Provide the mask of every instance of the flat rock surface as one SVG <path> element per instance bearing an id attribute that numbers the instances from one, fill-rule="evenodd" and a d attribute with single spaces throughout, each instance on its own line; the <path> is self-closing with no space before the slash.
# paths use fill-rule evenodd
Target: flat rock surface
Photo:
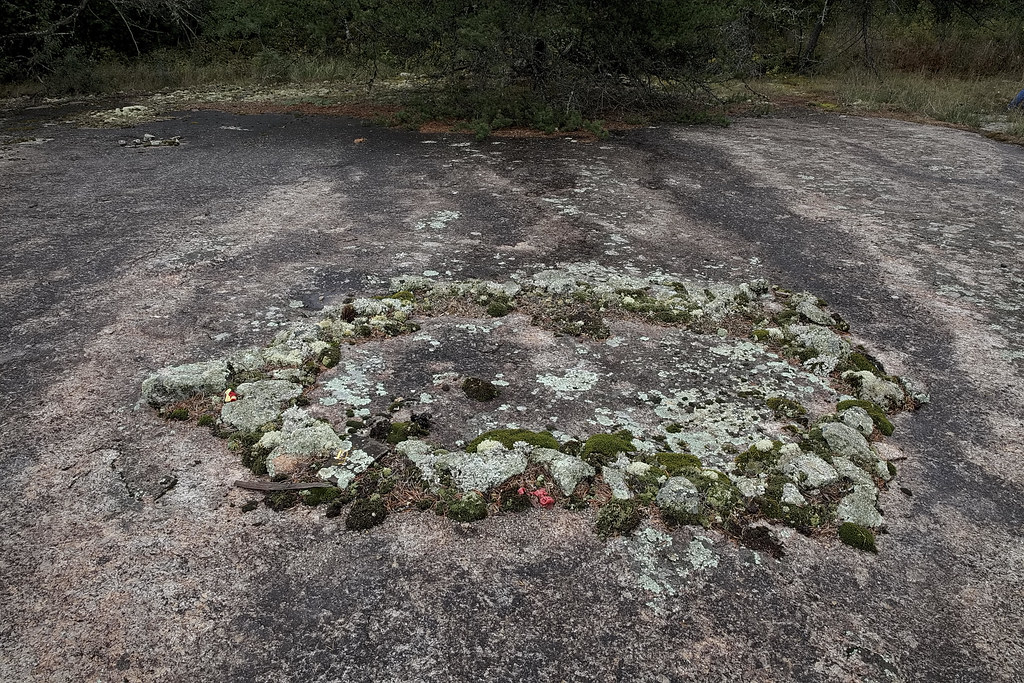
<path id="1" fill-rule="evenodd" d="M 42 109 L 0 112 L 0 131 L 37 143 L 0 145 L 0 409 L 0 679 L 14 681 L 171 681 L 726 680 L 1020 680 L 1024 594 L 1024 388 L 1024 264 L 1024 150 L 947 128 L 836 116 L 742 120 L 725 129 L 654 127 L 593 143 L 574 140 L 487 140 L 376 129 L 348 119 L 185 112 L 123 131 L 62 125 L 62 110 Z M 912 377 L 932 395 L 931 405 L 899 416 L 886 448 L 900 472 L 881 500 L 889 533 L 879 536 L 877 557 L 843 546 L 833 537 L 788 536 L 780 561 L 702 529 L 643 526 L 634 535 L 602 541 L 593 532 L 594 513 L 538 509 L 463 526 L 430 514 L 395 514 L 370 531 L 354 533 L 316 508 L 240 510 L 259 495 L 229 486 L 247 473 L 223 442 L 200 429 L 163 420 L 139 401 L 142 380 L 159 367 L 226 357 L 240 349 L 268 344 L 280 327 L 353 295 L 385 291 L 396 274 L 493 279 L 581 262 L 731 282 L 761 278 L 826 299 L 890 373 Z M 519 371 L 515 358 L 480 348 L 476 360 L 493 374 Z M 119 147 L 148 133 L 179 146 Z M 551 373 L 564 373 L 569 345 L 555 345 Z M 586 362 L 629 362 L 613 353 Z M 433 383 L 426 369 L 409 386 Z"/>

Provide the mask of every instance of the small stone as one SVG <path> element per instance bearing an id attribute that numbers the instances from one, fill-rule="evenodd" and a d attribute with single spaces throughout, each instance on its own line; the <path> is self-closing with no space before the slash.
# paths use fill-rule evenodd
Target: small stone
<path id="1" fill-rule="evenodd" d="M 877 508 L 877 496 L 878 492 L 874 485 L 863 484 L 854 487 L 854 491 L 840 500 L 836 510 L 836 519 L 841 522 L 848 522 L 868 527 L 880 527 L 884 522 L 883 518 Z"/>
<path id="2" fill-rule="evenodd" d="M 678 476 L 669 478 L 659 491 L 656 497 L 656 502 L 660 507 L 688 514 L 698 514 L 700 507 L 700 495 L 695 485 L 686 477 Z"/>
<path id="3" fill-rule="evenodd" d="M 578 457 L 562 453 L 556 450 L 547 448 L 534 448 L 530 456 L 531 462 L 546 463 L 555 482 L 565 495 L 571 495 L 581 481 L 596 475 L 595 468 Z"/>
<path id="4" fill-rule="evenodd" d="M 227 387 L 228 366 L 225 361 L 210 361 L 198 363 L 167 367 L 158 371 L 145 380 L 142 385 L 142 395 L 144 400 L 154 407 L 160 407 L 189 398 L 194 395 L 199 394 L 210 396 L 221 394 Z"/>
<path id="5" fill-rule="evenodd" d="M 871 435 L 874 429 L 874 422 L 869 414 L 863 408 L 855 406 L 844 411 L 840 415 L 843 423 L 856 430 L 864 436 L 867 437 Z"/>
<path id="6" fill-rule="evenodd" d="M 767 487 L 767 482 L 759 478 L 747 477 L 735 477 L 732 481 L 744 498 L 752 498 L 764 495 Z"/>
<path id="7" fill-rule="evenodd" d="M 602 471 L 602 476 L 606 484 L 611 488 L 612 496 L 615 499 L 622 499 L 624 500 L 632 498 L 632 494 L 625 480 L 625 474 L 623 470 L 611 467 L 604 467 Z"/>
<path id="8" fill-rule="evenodd" d="M 878 377 L 870 371 L 847 371 L 842 374 L 842 378 L 854 385 L 857 389 L 858 398 L 872 402 L 886 410 L 891 410 L 901 405 L 904 400 L 904 393 L 902 388 L 894 383 Z"/>
<path id="9" fill-rule="evenodd" d="M 781 473 L 791 477 L 805 490 L 817 489 L 835 483 L 839 481 L 839 474 L 834 467 L 818 456 L 811 454 L 802 453 L 780 460 L 779 469 Z"/>
<path id="10" fill-rule="evenodd" d="M 877 458 L 863 435 L 854 429 L 842 423 L 827 423 L 821 426 L 822 435 L 830 448 L 839 456 L 848 458 L 860 465 L 867 466 L 872 466 Z"/>
<path id="11" fill-rule="evenodd" d="M 780 499 L 782 503 L 789 505 L 802 506 L 806 505 L 806 500 L 794 484 L 788 482 L 783 485 L 782 494 Z"/>

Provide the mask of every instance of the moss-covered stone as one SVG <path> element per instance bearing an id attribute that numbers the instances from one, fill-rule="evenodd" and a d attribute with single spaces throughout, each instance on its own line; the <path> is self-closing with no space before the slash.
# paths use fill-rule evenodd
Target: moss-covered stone
<path id="1" fill-rule="evenodd" d="M 669 476 L 676 476 L 685 472 L 691 469 L 698 469 L 704 466 L 697 456 L 687 453 L 660 452 L 655 455 L 656 462 L 663 468 L 664 468 Z"/>
<path id="2" fill-rule="evenodd" d="M 886 436 L 892 435 L 895 429 L 894 425 L 888 418 L 882 408 L 873 402 L 862 400 L 849 399 L 849 400 L 840 401 L 837 405 L 837 411 L 846 410 L 853 407 L 859 407 L 864 409 L 868 413 L 879 432 Z"/>
<path id="3" fill-rule="evenodd" d="M 870 528 L 849 522 L 841 524 L 838 530 L 838 534 L 841 541 L 847 545 L 862 550 L 874 553 L 877 553 L 876 541 L 874 532 Z"/>
<path id="4" fill-rule="evenodd" d="M 487 506 L 485 501 L 481 495 L 475 492 L 471 492 L 458 499 L 449 501 L 446 506 L 446 516 L 457 522 L 471 522 L 484 519 L 487 515 Z"/>
<path id="5" fill-rule="evenodd" d="M 378 496 L 372 496 L 368 498 L 360 498 L 353 503 L 346 518 L 345 525 L 348 530 L 362 530 L 371 528 L 384 522 L 388 513 L 383 500 Z"/>
<path id="6" fill-rule="evenodd" d="M 601 537 L 606 538 L 631 532 L 639 525 L 643 517 L 639 502 L 635 500 L 614 499 L 609 502 L 599 511 L 596 522 L 596 531 Z"/>
<path id="7" fill-rule="evenodd" d="M 773 449 L 759 449 L 756 445 L 752 446 L 742 453 L 736 456 L 735 461 L 737 470 L 747 476 L 755 476 L 769 471 L 774 468 L 778 462 L 780 455 L 777 447 L 773 444 Z"/>
<path id="8" fill-rule="evenodd" d="M 473 439 L 466 447 L 467 452 L 476 452 L 478 445 L 486 440 L 497 441 L 510 450 L 516 442 L 523 441 L 533 446 L 558 450 L 559 444 L 550 432 L 534 432 L 523 429 L 499 429 L 486 432 Z"/>
<path id="9" fill-rule="evenodd" d="M 628 431 L 623 430 L 612 434 L 597 434 L 589 437 L 585 443 L 580 456 L 587 463 L 595 467 L 602 467 L 614 461 L 617 454 L 635 452 L 636 448 L 632 442 L 633 435 Z"/>
<path id="10" fill-rule="evenodd" d="M 500 395 L 500 389 L 495 385 L 489 381 L 474 377 L 469 377 L 464 380 L 461 387 L 466 396 L 478 402 L 485 402 L 490 401 L 496 398 Z"/>
<path id="11" fill-rule="evenodd" d="M 867 355 L 861 352 L 854 351 L 847 355 L 837 367 L 837 371 L 841 372 L 850 370 L 857 371 L 868 371 L 880 377 L 888 377 L 879 365 Z"/>

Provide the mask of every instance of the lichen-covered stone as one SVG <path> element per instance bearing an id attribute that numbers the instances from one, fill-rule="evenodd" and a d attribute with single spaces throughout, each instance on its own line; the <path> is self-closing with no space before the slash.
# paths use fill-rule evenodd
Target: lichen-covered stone
<path id="1" fill-rule="evenodd" d="M 668 478 L 657 494 L 656 501 L 659 507 L 690 515 L 695 515 L 699 513 L 701 500 L 696 486 L 688 477 L 679 476 Z"/>
<path id="2" fill-rule="evenodd" d="M 305 361 L 318 358 L 321 353 L 330 348 L 330 344 L 319 339 L 318 327 L 311 323 L 303 323 L 279 332 L 269 346 L 262 351 L 263 360 L 269 366 L 288 367 L 302 365 Z"/>
<path id="3" fill-rule="evenodd" d="M 790 477 L 801 487 L 805 490 L 814 490 L 838 482 L 840 477 L 835 468 L 824 460 L 816 455 L 801 452 L 798 454 L 787 457 L 783 456 L 779 464 L 779 471 L 783 474 Z"/>
<path id="4" fill-rule="evenodd" d="M 831 450 L 839 456 L 848 458 L 859 465 L 872 467 L 877 458 L 866 439 L 861 433 L 845 424 L 839 423 L 826 423 L 821 426 L 822 435 Z"/>
<path id="5" fill-rule="evenodd" d="M 783 504 L 800 506 L 801 507 L 808 503 L 795 484 L 787 482 L 783 484 L 780 500 Z"/>
<path id="6" fill-rule="evenodd" d="M 867 472 L 847 458 L 837 456 L 832 459 L 832 464 L 835 469 L 841 478 L 848 480 L 856 485 L 873 485 L 873 480 Z"/>
<path id="7" fill-rule="evenodd" d="M 267 452 L 267 470 L 273 476 L 274 459 L 281 455 L 306 456 L 311 457 L 319 455 L 334 454 L 347 445 L 350 449 L 351 444 L 342 440 L 328 423 L 316 420 L 306 412 L 293 407 L 283 413 L 284 421 L 281 429 L 265 433 L 256 445 L 257 448 Z"/>
<path id="8" fill-rule="evenodd" d="M 847 522 L 869 527 L 880 527 L 884 522 L 883 518 L 877 508 L 877 500 L 878 490 L 872 485 L 856 485 L 853 491 L 841 499 L 836 509 L 836 519 L 841 522 Z"/>
<path id="9" fill-rule="evenodd" d="M 809 321 L 818 325 L 827 326 L 831 327 L 836 325 L 836 320 L 829 314 L 820 308 L 817 303 L 817 298 L 812 294 L 805 292 L 792 295 L 791 301 L 796 311 L 803 317 Z"/>
<path id="10" fill-rule="evenodd" d="M 534 462 L 546 464 L 555 482 L 565 495 L 571 495 L 580 482 L 596 475 L 596 469 L 578 457 L 563 453 L 553 449 L 541 448 L 534 448 L 529 458 Z"/>
<path id="11" fill-rule="evenodd" d="M 166 367 L 149 376 L 142 384 L 142 395 L 144 400 L 152 406 L 159 407 L 187 399 L 194 395 L 216 396 L 226 390 L 229 371 L 227 361 L 218 360 Z"/>
<path id="12" fill-rule="evenodd" d="M 302 392 L 302 386 L 293 382 L 282 380 L 261 380 L 256 382 L 240 384 L 237 389 L 238 400 L 225 404 L 221 411 L 221 420 L 227 425 L 237 430 L 252 432 L 258 430 L 266 424 L 277 420 L 285 403 L 298 397 Z"/>
<path id="13" fill-rule="evenodd" d="M 843 379 L 854 385 L 859 398 L 876 404 L 886 410 L 892 410 L 900 406 L 905 399 L 903 389 L 898 385 L 890 381 L 878 377 L 870 371 L 847 371 L 842 374 Z"/>
<path id="14" fill-rule="evenodd" d="M 618 499 L 627 500 L 632 498 L 632 493 L 627 483 L 625 470 L 614 467 L 605 467 L 602 471 L 602 476 L 605 482 L 610 487 L 613 499 Z"/>
<path id="15" fill-rule="evenodd" d="M 863 408 L 855 406 L 843 411 L 840 415 L 842 422 L 848 426 L 856 430 L 866 437 L 871 435 L 875 427 L 874 421 L 868 412 Z"/>

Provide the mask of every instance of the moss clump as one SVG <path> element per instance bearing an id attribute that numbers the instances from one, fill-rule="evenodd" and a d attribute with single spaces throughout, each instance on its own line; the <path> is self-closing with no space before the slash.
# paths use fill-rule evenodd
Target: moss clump
<path id="1" fill-rule="evenodd" d="M 242 464 L 250 469 L 255 475 L 264 475 L 268 473 L 266 462 L 268 454 L 264 449 L 258 448 L 257 444 L 263 435 L 259 433 L 238 431 L 228 435 L 228 448 L 240 455 Z"/>
<path id="2" fill-rule="evenodd" d="M 677 423 L 671 423 L 664 427 L 666 433 L 672 434 L 676 434 L 682 432 L 682 427 Z"/>
<path id="3" fill-rule="evenodd" d="M 583 448 L 583 444 L 575 440 L 571 440 L 560 446 L 559 450 L 563 453 L 577 457 L 581 454 Z"/>
<path id="4" fill-rule="evenodd" d="M 258 502 L 254 500 L 250 500 L 245 503 L 240 507 L 241 511 L 245 513 L 255 511 L 259 506 Z"/>
<path id="5" fill-rule="evenodd" d="M 670 476 L 676 476 L 691 469 L 704 467 L 702 463 L 698 457 L 692 454 L 686 453 L 661 452 L 654 455 L 658 464 L 665 469 Z"/>
<path id="6" fill-rule="evenodd" d="M 307 506 L 316 506 L 321 504 L 330 503 L 341 497 L 342 493 L 342 489 L 335 487 L 318 487 L 306 490 L 300 492 L 301 502 Z"/>
<path id="7" fill-rule="evenodd" d="M 321 353 L 319 360 L 320 364 L 327 368 L 333 368 L 340 362 L 340 348 L 337 344 L 333 344 Z"/>
<path id="8" fill-rule="evenodd" d="M 550 318 L 550 327 L 558 333 L 577 337 L 584 336 L 599 340 L 608 338 L 611 334 L 609 329 L 599 314 L 588 309 L 571 311 L 555 311 Z M 545 320 L 541 318 L 535 318 L 534 323 L 539 326 L 544 326 Z"/>
<path id="9" fill-rule="evenodd" d="M 475 492 L 471 492 L 460 499 L 449 501 L 446 506 L 446 515 L 453 520 L 459 522 L 471 522 L 484 519 L 487 515 L 487 507 L 486 503 L 481 495 Z"/>
<path id="10" fill-rule="evenodd" d="M 613 499 L 602 508 L 598 514 L 595 527 L 599 536 L 606 538 L 631 532 L 639 525 L 642 519 L 642 514 L 638 501 L 632 500 Z"/>
<path id="11" fill-rule="evenodd" d="M 784 397 L 771 397 L 766 400 L 766 404 L 773 412 L 776 416 L 791 419 L 797 419 L 805 417 L 808 414 L 806 408 L 798 402 Z"/>
<path id="12" fill-rule="evenodd" d="M 611 463 L 617 454 L 627 452 L 635 452 L 636 448 L 632 443 L 633 434 L 626 430 L 610 434 L 597 434 L 589 437 L 585 443 L 580 457 L 589 464 L 595 467 L 601 467 Z"/>
<path id="13" fill-rule="evenodd" d="M 895 429 L 894 425 L 888 418 L 883 410 L 877 405 L 869 401 L 851 399 L 842 401 L 837 404 L 837 412 L 845 410 L 854 407 L 859 407 L 864 409 L 872 419 L 876 427 L 883 435 L 888 436 L 892 435 Z"/>
<path id="14" fill-rule="evenodd" d="M 393 445 L 400 443 L 414 437 L 427 436 L 430 432 L 415 422 L 395 422 L 390 425 L 390 429 L 386 438 L 386 442 Z"/>
<path id="15" fill-rule="evenodd" d="M 781 444 L 775 443 L 773 449 L 766 451 L 762 451 L 753 446 L 736 456 L 735 461 L 738 470 L 748 476 L 756 476 L 770 470 L 777 464 L 779 457 L 778 449 Z"/>
<path id="16" fill-rule="evenodd" d="M 880 377 L 887 377 L 882 368 L 874 360 L 864 353 L 855 351 L 850 353 L 837 368 L 837 372 L 852 371 L 868 371 Z"/>
<path id="17" fill-rule="evenodd" d="M 528 509 L 532 507 L 531 496 L 525 493 L 520 494 L 517 489 L 507 489 L 502 491 L 499 497 L 499 509 L 504 512 L 520 512 Z"/>
<path id="18" fill-rule="evenodd" d="M 197 422 L 198 426 L 205 427 L 210 427 L 214 426 L 216 422 L 216 418 L 212 415 L 208 414 L 203 414 L 205 415 L 200 416 Z"/>
<path id="19" fill-rule="evenodd" d="M 702 498 L 701 506 L 702 516 L 719 521 L 726 519 L 742 498 L 742 495 L 726 474 L 718 470 L 701 468 L 697 470 L 692 470 L 685 475 L 696 487 Z"/>
<path id="20" fill-rule="evenodd" d="M 464 380 L 461 387 L 466 396 L 478 402 L 486 402 L 497 398 L 500 394 L 499 388 L 491 382 L 475 377 L 469 377 Z"/>
<path id="21" fill-rule="evenodd" d="M 181 407 L 172 410 L 166 413 L 166 418 L 170 420 L 185 421 L 189 419 L 189 412 L 187 408 Z"/>
<path id="22" fill-rule="evenodd" d="M 534 432 L 522 429 L 499 429 L 486 432 L 473 439 L 466 447 L 467 452 L 476 452 L 479 444 L 486 440 L 496 441 L 511 449 L 516 442 L 522 441 L 536 447 L 550 448 L 555 450 L 559 449 L 559 443 L 550 432 Z"/>
<path id="23" fill-rule="evenodd" d="M 398 299 L 405 302 L 410 303 L 415 301 L 415 295 L 412 291 L 408 290 L 401 290 L 382 298 Z"/>
<path id="24" fill-rule="evenodd" d="M 382 523 L 386 518 L 388 513 L 383 501 L 379 496 L 372 496 L 368 498 L 362 498 L 357 500 L 352 504 L 345 522 L 346 530 L 359 530 L 368 529 Z"/>
<path id="25" fill-rule="evenodd" d="M 886 466 L 889 473 L 890 477 L 894 477 L 897 473 L 897 468 L 892 462 L 886 461 Z"/>
<path id="26" fill-rule="evenodd" d="M 792 483 L 790 479 L 781 475 L 774 475 L 769 478 L 765 494 L 754 499 L 754 503 L 760 514 L 766 518 L 776 520 L 794 528 L 803 534 L 809 534 L 815 529 L 832 521 L 834 514 L 834 510 L 826 504 L 817 504 L 810 502 L 803 506 L 785 504 L 780 501 L 785 483 Z"/>
<path id="27" fill-rule="evenodd" d="M 862 550 L 874 553 L 877 553 L 876 541 L 874 532 L 869 528 L 850 522 L 846 522 L 841 525 L 838 530 L 838 534 L 841 541 L 847 545 Z"/>
<path id="28" fill-rule="evenodd" d="M 770 340 L 771 336 L 768 330 L 760 328 L 756 328 L 752 331 L 752 335 L 755 340 L 761 342 L 766 342 Z"/>
<path id="29" fill-rule="evenodd" d="M 679 509 L 666 507 L 660 509 L 662 519 L 669 527 L 688 526 L 698 526 L 709 527 L 709 522 L 707 518 L 698 513 L 691 513 L 685 512 Z"/>
<path id="30" fill-rule="evenodd" d="M 280 511 L 294 507 L 299 504 L 300 500 L 299 495 L 294 491 L 276 491 L 265 494 L 264 504 L 268 507 L 276 511 Z"/>

